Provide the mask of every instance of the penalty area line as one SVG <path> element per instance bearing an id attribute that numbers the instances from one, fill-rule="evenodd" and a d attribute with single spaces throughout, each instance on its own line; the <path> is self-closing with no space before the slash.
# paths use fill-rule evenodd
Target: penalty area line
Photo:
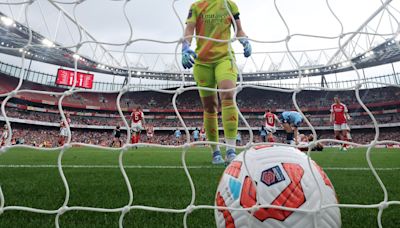
<path id="1" fill-rule="evenodd" d="M 124 169 L 183 169 L 183 166 L 156 165 L 124 165 Z M 97 168 L 106 169 L 115 169 L 120 167 L 117 165 L 62 165 L 63 168 L 73 168 L 80 169 L 84 168 L 89 169 L 99 169 Z M 25 164 L 19 165 L 10 164 L 6 165 L 0 165 L 0 168 L 58 168 L 58 165 L 52 165 L 48 164 L 36 165 Z M 354 171 L 368 171 L 371 169 L 367 167 L 324 167 L 323 170 Z M 220 169 L 225 167 L 223 166 L 213 166 L 187 166 L 188 169 Z M 391 171 L 400 170 L 400 167 L 393 167 L 391 168 L 375 168 L 375 170 L 380 171 Z"/>

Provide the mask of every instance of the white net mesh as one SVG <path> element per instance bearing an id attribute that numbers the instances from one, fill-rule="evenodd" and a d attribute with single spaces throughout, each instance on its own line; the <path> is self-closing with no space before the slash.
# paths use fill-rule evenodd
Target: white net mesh
<path id="1" fill-rule="evenodd" d="M 293 34 L 282 11 L 279 6 L 279 1 L 274 0 L 275 9 L 287 33 L 282 40 L 262 41 L 249 37 L 250 41 L 256 43 L 283 43 L 286 49 L 298 71 L 298 78 L 297 89 L 283 89 L 245 84 L 241 73 L 239 70 L 239 81 L 237 87 L 233 89 L 236 95 L 245 88 L 252 88 L 292 94 L 292 100 L 296 110 L 302 114 L 314 137 L 313 141 L 308 144 L 309 149 L 308 156 L 312 147 L 318 143 L 346 143 L 367 149 L 366 156 L 369 167 L 384 194 L 381 203 L 367 205 L 353 204 L 326 205 L 314 211 L 267 205 L 257 205 L 252 208 L 244 209 L 253 211 L 260 208 L 274 208 L 291 211 L 298 211 L 315 214 L 325 208 L 338 206 L 344 208 L 375 208 L 379 210 L 377 218 L 378 227 L 382 227 L 382 213 L 389 205 L 400 204 L 400 201 L 389 201 L 386 188 L 371 162 L 371 149 L 378 145 L 389 144 L 395 144 L 400 145 L 398 141 L 379 141 L 379 129 L 378 124 L 374 116 L 361 99 L 359 91 L 364 85 L 378 83 L 363 79 L 348 54 L 346 38 L 362 34 L 367 35 L 376 35 L 393 38 L 400 34 L 397 32 L 382 34 L 362 30 L 345 33 L 342 21 L 335 13 L 327 0 L 326 6 L 330 13 L 336 20 L 337 25 L 341 27 L 341 32 L 334 36 L 321 36 L 310 34 Z M 290 48 L 290 42 L 295 37 L 326 39 L 333 39 L 338 41 L 339 52 L 327 63 L 340 62 L 349 64 L 357 76 L 358 84 L 344 89 L 353 90 L 358 102 L 369 116 L 373 123 L 375 131 L 375 139 L 368 144 L 360 144 L 329 139 L 318 139 L 316 131 L 299 107 L 296 97 L 302 90 L 311 89 L 330 91 L 336 90 L 323 87 L 304 87 L 303 83 L 306 72 L 299 69 L 303 68 Z M 127 131 L 127 142 L 122 148 L 107 148 L 107 150 L 119 151 L 119 167 L 125 181 L 129 196 L 129 201 L 124 207 L 116 208 L 103 208 L 83 207 L 70 205 L 70 190 L 68 181 L 64 174 L 62 160 L 65 152 L 75 145 L 104 149 L 106 148 L 95 145 L 72 142 L 70 128 L 66 118 L 62 103 L 65 98 L 79 92 L 98 93 L 103 91 L 90 91 L 78 89 L 74 86 L 64 92 L 57 93 L 53 92 L 21 89 L 26 69 L 25 64 L 25 58 L 31 48 L 36 47 L 32 42 L 33 32 L 31 31 L 29 15 L 31 5 L 41 1 L 0 2 L 1 5 L 21 5 L 23 9 L 19 13 L 25 15 L 25 23 L 29 31 L 29 40 L 21 52 L 21 66 L 24 70 L 21 74 L 18 85 L 10 93 L 0 94 L 4 99 L 1 105 L 1 112 L 8 127 L 9 136 L 5 145 L 0 152 L 3 153 L 12 148 L 24 147 L 33 149 L 33 147 L 21 145 L 11 146 L 12 130 L 9 119 L 6 114 L 6 104 L 12 98 L 21 93 L 59 95 L 58 106 L 62 119 L 68 130 L 68 140 L 62 148 L 40 148 L 40 150 L 60 150 L 57 163 L 59 173 L 65 188 L 65 198 L 63 204 L 56 210 L 49 210 L 19 206 L 5 206 L 6 197 L 0 187 L 0 224 L 1 222 L 1 214 L 6 211 L 26 211 L 38 213 L 55 215 L 55 226 L 60 227 L 60 218 L 64 213 L 72 211 L 113 212 L 120 212 L 119 226 L 123 227 L 125 215 L 132 210 L 143 210 L 172 213 L 184 213 L 183 226 L 187 228 L 187 218 L 194 210 L 205 209 L 221 209 L 238 210 L 234 208 L 225 208 L 212 205 L 195 205 L 196 197 L 196 189 L 186 163 L 186 153 L 191 146 L 204 144 L 204 142 L 191 142 L 189 131 L 177 107 L 177 97 L 186 91 L 197 90 L 203 90 L 223 92 L 228 90 L 201 88 L 194 86 L 184 87 L 185 83 L 184 71 L 181 72 L 182 80 L 181 87 L 173 91 L 168 90 L 148 88 L 130 83 L 132 73 L 136 69 L 129 67 L 128 71 L 127 83 L 119 92 L 116 104 L 120 115 L 128 130 L 130 126 L 121 108 L 121 97 L 133 88 L 147 89 L 162 93 L 173 94 L 172 105 L 181 124 L 185 129 L 186 139 L 185 144 L 180 146 L 168 146 L 140 143 L 134 146 L 149 146 L 161 148 L 182 148 L 182 164 L 191 188 L 191 200 L 186 208 L 163 208 L 139 205 L 135 204 L 132 187 L 123 163 L 124 154 L 133 146 L 129 141 L 131 132 Z M 130 66 L 130 61 L 127 54 L 127 50 L 131 45 L 144 41 L 162 44 L 176 44 L 175 53 L 175 65 L 178 70 L 181 63 L 178 59 L 178 49 L 183 38 L 170 41 L 151 39 L 134 38 L 134 28 L 126 10 L 130 0 L 125 1 L 121 10 L 129 27 L 129 41 L 118 43 L 109 43 L 99 42 L 94 39 L 88 40 L 86 31 L 81 25 L 75 13 L 85 1 L 47 1 L 64 16 L 69 17 L 75 24 L 79 33 L 79 37 L 70 37 L 74 43 L 64 47 L 73 49 L 78 56 L 83 45 L 92 44 L 100 45 L 99 49 L 104 49 L 102 55 L 107 57 L 108 53 L 104 46 L 115 47 L 124 47 L 123 55 L 121 60 L 113 59 L 110 54 L 108 61 L 116 66 Z M 390 5 L 392 0 L 384 1 L 371 17 L 382 11 L 386 11 L 392 19 L 398 29 L 399 23 L 396 16 L 391 14 L 395 9 Z M 249 124 L 235 103 L 236 108 L 239 112 L 239 116 L 249 130 L 250 139 L 248 145 L 236 147 L 240 149 L 246 149 L 263 143 L 252 143 L 254 136 Z M 182 31 L 185 26 L 175 8 L 176 0 L 171 2 L 171 9 L 179 20 Z M 231 40 L 217 40 L 206 37 L 196 37 L 202 39 L 207 39 L 219 42 L 234 42 L 239 38 L 234 35 Z M 67 14 L 62 7 L 73 7 L 73 16 Z M 77 71 L 78 58 L 75 58 L 75 71 Z M 392 84 L 379 83 L 384 86 L 397 86 Z M 13 49 L 12 47 L 0 47 L 4 50 Z M 207 144 L 224 144 L 212 142 L 205 142 Z M 76 73 L 73 79 L 76 80 Z"/>

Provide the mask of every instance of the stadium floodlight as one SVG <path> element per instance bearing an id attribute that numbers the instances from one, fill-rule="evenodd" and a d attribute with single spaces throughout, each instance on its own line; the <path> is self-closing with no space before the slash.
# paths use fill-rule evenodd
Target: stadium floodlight
<path id="1" fill-rule="evenodd" d="M 73 56 L 72 57 L 77 60 L 79 60 L 80 56 L 77 54 L 73 54 Z"/>
<path id="2" fill-rule="evenodd" d="M 364 56 L 366 57 L 370 57 L 374 55 L 374 51 L 370 50 L 372 51 L 368 51 Z"/>
<path id="3" fill-rule="evenodd" d="M 351 61 L 345 61 L 345 63 L 344 61 L 342 65 L 345 66 L 350 66 L 351 65 Z"/>
<path id="4" fill-rule="evenodd" d="M 10 18 L 3 16 L 1 16 L 0 19 L 5 26 L 10 26 L 14 24 L 14 21 Z"/>
<path id="5" fill-rule="evenodd" d="M 46 38 L 45 37 L 42 41 L 42 45 L 43 44 L 48 47 L 55 47 L 55 44 L 51 41 Z"/>

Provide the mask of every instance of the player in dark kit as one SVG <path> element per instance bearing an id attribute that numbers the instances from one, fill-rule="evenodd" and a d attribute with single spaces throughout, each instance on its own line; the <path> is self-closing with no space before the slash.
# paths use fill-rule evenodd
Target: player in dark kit
<path id="1" fill-rule="evenodd" d="M 120 127 L 121 126 L 117 125 L 115 130 L 113 132 L 113 137 L 114 135 L 113 141 L 111 145 L 111 147 L 120 147 L 122 146 L 122 142 L 120 138 L 121 136 L 121 132 Z"/>

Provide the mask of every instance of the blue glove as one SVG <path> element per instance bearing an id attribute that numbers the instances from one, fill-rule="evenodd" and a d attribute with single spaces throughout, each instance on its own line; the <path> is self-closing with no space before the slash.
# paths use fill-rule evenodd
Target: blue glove
<path id="1" fill-rule="evenodd" d="M 193 66 L 194 62 L 194 59 L 198 57 L 197 56 L 196 54 L 192 49 L 191 51 L 189 43 L 185 40 L 182 44 L 182 64 L 184 68 L 185 69 L 189 69 Z"/>
<path id="2" fill-rule="evenodd" d="M 251 56 L 252 50 L 251 44 L 250 43 L 247 38 L 240 38 L 239 41 L 243 46 L 244 48 L 244 55 L 246 58 L 250 56 Z"/>

